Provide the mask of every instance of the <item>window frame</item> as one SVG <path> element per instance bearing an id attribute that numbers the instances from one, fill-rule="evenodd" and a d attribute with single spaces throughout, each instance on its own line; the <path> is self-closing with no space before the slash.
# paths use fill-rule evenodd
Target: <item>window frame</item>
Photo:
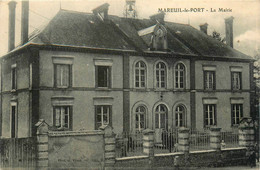
<path id="1" fill-rule="evenodd" d="M 231 104 L 231 125 L 232 127 L 236 127 L 239 126 L 240 122 L 240 121 L 243 117 L 243 104 L 239 103 L 235 103 L 237 104 Z M 239 110 L 237 111 L 239 111 L 238 122 L 236 122 L 237 120 L 236 121 L 237 117 L 236 112 L 234 112 L 233 106 L 239 106 Z"/>
<path id="2" fill-rule="evenodd" d="M 135 62 L 134 67 L 134 87 L 136 88 L 143 89 L 147 87 L 147 66 L 145 62 L 141 60 L 137 60 L 139 61 Z M 139 71 L 138 78 L 139 76 L 138 80 L 139 86 L 137 87 L 136 85 L 137 81 L 136 76 L 137 78 L 137 71 L 136 73 L 137 69 Z M 142 75 L 141 72 L 142 71 L 144 71 L 144 76 L 143 74 L 144 80 L 143 82 L 141 79 Z M 144 67 L 141 67 L 141 65 L 140 67 L 141 63 L 143 63 Z M 142 86 L 142 81 L 144 84 L 143 88 Z M 136 65 L 139 64 L 139 66 L 138 68 Z"/>
<path id="3" fill-rule="evenodd" d="M 146 120 L 147 110 L 145 106 L 142 105 L 138 106 L 135 110 L 135 131 L 140 132 L 144 130 L 145 128 L 146 130 Z M 142 129 L 140 126 L 140 121 L 141 123 L 140 119 L 140 115 L 143 115 L 144 119 L 143 122 L 144 126 Z M 136 116 L 138 116 L 138 128 L 136 127 L 137 123 Z M 140 112 L 140 110 L 139 107 L 140 109 L 142 107 L 144 110 L 144 112 Z M 137 113 L 137 108 L 138 110 L 139 109 L 139 110 Z"/>
<path id="4" fill-rule="evenodd" d="M 185 109 L 184 105 L 180 104 L 176 106 L 175 111 L 175 126 L 178 127 L 186 127 L 186 107 Z M 179 120 L 180 114 L 182 114 L 182 121 Z M 181 106 L 183 110 L 182 111 L 178 110 L 177 112 L 178 107 L 179 109 Z M 182 126 L 178 125 L 181 123 L 179 122 L 182 122 Z"/>
<path id="5" fill-rule="evenodd" d="M 203 74 L 204 86 L 204 90 L 209 91 L 217 90 L 216 89 L 216 71 L 210 71 L 212 70 L 208 71 L 210 70 L 204 70 L 203 72 L 204 76 Z M 209 78 L 207 78 L 208 76 L 206 75 L 211 73 L 212 75 L 212 88 L 208 87 L 207 86 L 207 85 L 210 86 Z"/>
<path id="6" fill-rule="evenodd" d="M 155 67 L 155 88 L 160 89 L 166 89 L 167 87 L 168 80 L 167 76 L 168 78 L 167 70 L 168 68 L 165 62 L 161 61 L 157 61 L 159 62 L 156 62 Z M 165 67 L 163 70 L 161 67 L 159 68 L 157 68 L 157 65 L 160 65 L 158 64 L 166 66 Z M 164 82 L 162 81 L 162 78 L 161 71 L 164 71 Z M 159 71 L 159 76 L 158 74 L 159 81 L 158 83 L 157 76 L 157 71 Z M 162 87 L 162 83 L 165 83 L 164 84 L 164 87 Z"/>
<path id="7" fill-rule="evenodd" d="M 112 105 L 104 104 L 100 105 L 95 105 L 95 130 L 98 130 L 98 128 L 104 125 L 108 125 L 112 127 Z M 99 122 L 97 122 L 98 111 L 98 107 L 100 107 L 104 109 L 100 109 L 103 110 L 105 109 L 103 108 L 104 106 L 109 108 L 109 112 L 108 119 L 109 123 L 108 124 L 104 124 L 103 120 L 104 118 L 103 119 L 104 112 L 101 112 L 101 124 L 102 125 L 98 126 Z"/>
<path id="8" fill-rule="evenodd" d="M 232 91 L 238 91 L 242 90 L 242 72 L 238 71 L 231 71 L 231 87 Z M 233 82 L 234 78 L 233 76 L 238 73 L 239 83 L 239 88 L 234 88 L 234 80 Z"/>
<path id="9" fill-rule="evenodd" d="M 53 63 L 54 65 L 54 87 L 59 88 L 68 88 L 72 87 L 72 64 L 57 63 Z M 57 75 L 58 77 L 57 72 L 58 70 L 57 69 L 58 65 L 63 66 L 67 66 L 69 67 L 68 76 L 68 86 L 62 85 L 58 86 L 57 83 L 58 85 L 57 80 L 58 82 Z"/>
<path id="10" fill-rule="evenodd" d="M 10 104 L 10 138 L 18 138 L 18 106 L 17 102 L 12 101 Z M 15 111 L 14 115 L 13 114 L 12 109 L 14 107 L 15 107 Z M 14 116 L 14 122 L 13 121 L 13 116 Z M 13 123 L 14 125 L 14 130 L 13 127 Z M 13 137 L 13 133 L 14 131 L 14 135 Z"/>
<path id="11" fill-rule="evenodd" d="M 12 91 L 17 89 L 17 65 L 15 64 L 14 63 L 11 67 L 11 89 Z"/>
<path id="12" fill-rule="evenodd" d="M 168 109 L 166 105 L 164 104 L 160 104 L 156 106 L 155 110 L 155 120 L 154 118 L 155 122 L 155 129 L 162 129 L 167 130 L 168 128 Z M 165 128 L 166 129 L 162 128 L 161 123 L 161 115 L 164 114 L 165 114 Z M 159 110 L 161 110 L 160 108 L 157 112 L 157 107 L 161 108 L 159 107 L 162 106 L 165 108 L 165 112 Z M 156 115 L 158 115 L 158 126 L 157 128 L 156 118 L 157 116 Z"/>
<path id="13" fill-rule="evenodd" d="M 112 66 L 106 65 L 95 65 L 95 81 L 96 79 L 95 84 L 96 88 L 102 88 L 100 89 L 105 88 L 105 89 L 107 88 L 111 88 L 112 76 Z M 105 87 L 99 87 L 99 80 L 98 75 L 99 77 L 98 72 L 99 71 L 98 68 L 101 67 L 107 67 L 107 86 Z"/>
<path id="14" fill-rule="evenodd" d="M 71 131 L 73 126 L 73 107 L 70 105 L 56 105 L 54 106 L 53 107 L 53 126 L 55 130 L 67 131 Z M 60 112 L 60 120 L 61 118 L 60 122 L 61 126 L 59 127 L 56 126 L 56 119 L 57 115 L 56 114 L 56 109 L 59 108 L 65 108 L 65 111 L 69 112 L 66 114 L 70 114 L 68 116 L 68 127 L 66 127 L 62 126 L 63 120 L 62 122 L 63 118 L 63 115 L 61 113 L 61 109 Z"/>
<path id="15" fill-rule="evenodd" d="M 174 69 L 174 88 L 176 89 L 181 89 L 179 90 L 184 89 L 186 88 L 186 68 L 185 64 L 181 63 L 183 62 L 179 62 L 175 64 Z M 180 72 L 183 72 L 183 80 L 182 84 L 183 82 L 183 87 L 180 87 L 181 82 L 180 79 Z M 179 66 L 181 65 L 183 66 L 183 70 L 179 69 L 181 68 L 176 68 Z M 178 79 L 178 81 L 175 80 Z M 177 74 L 175 73 L 178 72 Z M 177 85 L 178 87 L 175 86 Z"/>
<path id="16" fill-rule="evenodd" d="M 204 120 L 203 118 L 204 122 L 203 120 L 204 124 L 204 128 L 215 126 L 217 126 L 217 105 L 215 104 L 204 104 Z M 212 106 L 214 107 L 212 111 L 213 113 L 212 119 L 211 117 L 209 114 L 210 114 L 209 107 Z M 212 120 L 213 124 L 210 123 L 210 119 L 214 120 L 213 121 Z"/>

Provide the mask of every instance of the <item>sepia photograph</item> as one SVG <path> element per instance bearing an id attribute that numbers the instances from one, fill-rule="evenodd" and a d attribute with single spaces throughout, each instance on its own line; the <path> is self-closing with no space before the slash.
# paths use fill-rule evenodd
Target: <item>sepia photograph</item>
<path id="1" fill-rule="evenodd" d="M 100 169 L 123 170 L 163 169 L 184 170 L 188 169 L 221 170 L 244 170 L 259 169 L 260 63 L 260 0 L 115 0 L 0 0 L 0 169 Z"/>

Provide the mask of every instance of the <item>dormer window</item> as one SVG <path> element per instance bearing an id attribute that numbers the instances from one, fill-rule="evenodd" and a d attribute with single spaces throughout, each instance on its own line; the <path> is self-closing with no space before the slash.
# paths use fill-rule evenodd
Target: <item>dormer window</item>
<path id="1" fill-rule="evenodd" d="M 109 4 L 107 3 L 104 4 L 92 10 L 95 15 L 97 16 L 103 21 L 107 19 L 108 19 L 108 12 Z"/>
<path id="2" fill-rule="evenodd" d="M 165 27 L 160 23 L 156 23 L 158 24 L 152 26 L 138 31 L 138 35 L 147 43 L 147 46 L 149 46 L 150 50 L 162 51 L 166 51 L 168 49 L 167 40 L 167 31 Z"/>

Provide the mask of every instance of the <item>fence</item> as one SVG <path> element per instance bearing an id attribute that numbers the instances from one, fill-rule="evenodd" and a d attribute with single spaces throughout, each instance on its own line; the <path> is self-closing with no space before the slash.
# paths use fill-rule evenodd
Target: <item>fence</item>
<path id="1" fill-rule="evenodd" d="M 210 149 L 210 133 L 206 131 L 204 132 L 197 131 L 193 130 L 195 131 L 190 131 L 190 149 L 191 151 L 200 150 L 206 150 Z"/>
<path id="2" fill-rule="evenodd" d="M 140 131 L 140 133 L 130 133 L 124 132 L 122 133 L 117 135 L 116 138 L 116 157 L 125 157 L 142 155 L 143 153 L 143 135 Z"/>
<path id="3" fill-rule="evenodd" d="M 4 139 L 0 139 L 0 167 L 16 167 L 30 169 L 34 169 L 36 165 L 36 138 L 32 137 L 30 138 L 18 138 Z"/>
<path id="4" fill-rule="evenodd" d="M 239 147 L 239 137 L 238 133 L 230 132 L 221 132 L 222 147 L 225 148 L 230 148 Z"/>
<path id="5" fill-rule="evenodd" d="M 117 135 L 116 142 L 116 157 L 124 157 L 137 156 L 144 155 L 143 152 L 143 136 L 142 132 L 134 133 L 129 133 L 123 132 L 125 133 L 119 134 Z M 170 153 L 177 152 L 178 150 L 178 129 L 172 129 L 167 131 L 163 131 L 160 135 L 160 140 L 155 140 L 154 147 L 154 152 L 155 154 L 162 153 Z M 210 144 L 210 130 L 204 131 L 191 130 L 189 136 L 189 145 L 190 151 L 207 150 L 211 149 Z M 230 148 L 239 147 L 238 142 L 239 138 L 238 137 L 238 133 L 232 132 L 221 132 L 221 136 L 222 146 L 224 148 Z"/>

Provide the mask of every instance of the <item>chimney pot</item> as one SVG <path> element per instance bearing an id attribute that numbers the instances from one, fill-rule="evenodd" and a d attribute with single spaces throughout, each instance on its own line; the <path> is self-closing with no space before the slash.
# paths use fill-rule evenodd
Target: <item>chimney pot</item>
<path id="1" fill-rule="evenodd" d="M 21 22 L 22 20 L 21 25 L 22 23 L 21 28 L 21 43 L 24 44 L 28 42 L 28 33 L 29 17 L 29 2 L 28 0 L 24 0 L 23 2 L 22 0 L 22 11 Z"/>
<path id="2" fill-rule="evenodd" d="M 12 1 L 8 3 L 9 7 L 9 32 L 8 37 L 9 35 L 8 40 L 8 51 L 10 51 L 14 49 L 15 45 L 15 14 L 16 2 L 14 1 Z"/>
<path id="3" fill-rule="evenodd" d="M 202 24 L 200 26 L 200 31 L 201 31 L 206 34 L 207 34 L 207 30 L 208 24 L 206 23 Z"/>
<path id="4" fill-rule="evenodd" d="M 226 44 L 233 48 L 233 21 L 234 17 L 232 16 L 230 17 L 225 19 L 225 26 L 226 30 L 225 28 L 226 34 Z"/>

